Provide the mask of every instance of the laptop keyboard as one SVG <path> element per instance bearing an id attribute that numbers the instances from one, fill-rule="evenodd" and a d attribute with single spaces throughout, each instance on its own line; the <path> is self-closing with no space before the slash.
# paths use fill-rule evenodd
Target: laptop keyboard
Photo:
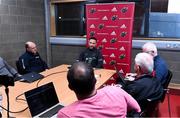
<path id="1" fill-rule="evenodd" d="M 58 105 L 46 112 L 39 116 L 40 117 L 51 117 L 58 113 L 59 110 L 64 107 L 65 106 L 63 106 L 59 104 L 60 105 Z"/>

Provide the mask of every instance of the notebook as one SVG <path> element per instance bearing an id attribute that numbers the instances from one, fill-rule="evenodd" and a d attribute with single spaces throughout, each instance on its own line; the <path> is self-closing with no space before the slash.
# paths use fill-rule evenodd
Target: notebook
<path id="1" fill-rule="evenodd" d="M 24 93 L 25 95 L 26 100 L 32 117 L 52 117 L 57 114 L 60 109 L 64 107 L 61 103 L 60 105 L 54 86 L 52 82 L 49 83 L 44 85 L 43 85 L 34 89 L 28 91 Z"/>
<path id="2" fill-rule="evenodd" d="M 17 78 L 21 81 L 24 82 L 26 82 L 31 83 L 37 80 L 44 78 L 44 76 L 40 74 L 35 72 L 30 72 L 32 73 L 28 73 L 23 75 Z"/>

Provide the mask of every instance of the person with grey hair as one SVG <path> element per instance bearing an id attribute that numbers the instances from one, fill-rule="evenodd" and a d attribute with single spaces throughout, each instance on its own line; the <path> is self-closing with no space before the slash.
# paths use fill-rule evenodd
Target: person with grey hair
<path id="1" fill-rule="evenodd" d="M 110 118 L 115 117 L 122 118 L 126 117 L 128 111 L 134 110 L 135 112 L 139 112 L 141 111 L 140 107 L 134 98 L 128 94 L 128 93 L 123 90 L 122 90 L 120 86 L 107 86 L 102 88 L 98 90 L 97 91 L 95 87 L 96 83 L 96 79 L 94 75 L 94 71 L 92 67 L 86 63 L 84 62 L 78 62 L 73 64 L 69 70 L 67 75 L 67 79 L 69 84 L 69 88 L 73 91 L 74 91 L 78 100 L 71 104 L 59 110 L 58 114 L 58 118 L 104 118 L 108 117 Z"/>
<path id="2" fill-rule="evenodd" d="M 165 84 L 164 83 L 166 80 L 168 73 L 168 68 L 166 63 L 165 60 L 158 55 L 157 48 L 155 44 L 151 42 L 146 42 L 148 43 L 145 43 L 142 47 L 143 52 L 147 53 L 153 56 L 154 60 L 154 64 L 155 76 L 161 83 L 161 84 Z"/>
<path id="3" fill-rule="evenodd" d="M 157 97 L 161 97 L 163 93 L 163 89 L 160 82 L 155 78 L 154 79 L 152 75 L 154 63 L 153 62 L 153 58 L 150 54 L 144 53 L 138 53 L 135 58 L 135 62 L 134 69 L 137 75 L 136 76 L 134 81 L 127 82 L 125 89 L 127 92 L 135 98 L 141 107 L 141 109 L 144 109 L 145 105 L 145 103 L 146 99 L 151 98 Z"/>

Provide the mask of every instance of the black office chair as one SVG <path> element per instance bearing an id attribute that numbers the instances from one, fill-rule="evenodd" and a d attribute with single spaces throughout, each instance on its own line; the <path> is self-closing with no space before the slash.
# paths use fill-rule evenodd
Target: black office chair
<path id="1" fill-rule="evenodd" d="M 163 94 L 162 92 L 162 94 L 152 98 L 149 98 L 145 100 L 141 103 L 139 104 L 141 104 L 141 108 L 142 112 L 140 114 L 141 117 L 157 117 L 158 106 L 162 98 Z"/>
<path id="2" fill-rule="evenodd" d="M 169 70 L 168 69 L 168 74 L 166 80 L 164 84 L 162 84 L 163 88 L 163 92 L 161 96 L 159 98 L 159 96 L 154 98 L 150 98 L 145 101 L 146 103 L 147 108 L 146 106 L 142 111 L 140 115 L 141 116 L 150 117 L 148 116 L 152 115 L 152 113 L 157 113 L 158 107 L 158 105 L 161 101 L 161 104 L 164 100 L 166 96 L 167 93 L 168 105 L 169 118 L 170 117 L 171 117 L 170 101 L 170 96 L 168 86 L 171 80 L 173 75 L 171 71 Z M 158 114 L 154 114 L 156 115 Z"/>
<path id="3" fill-rule="evenodd" d="M 168 69 L 168 73 L 165 83 L 161 86 L 163 86 L 164 91 L 161 101 L 163 103 L 165 99 L 167 93 L 168 104 L 168 107 L 169 117 L 171 117 L 171 113 L 170 102 L 170 95 L 168 87 L 173 75 L 171 71 L 169 70 Z"/>

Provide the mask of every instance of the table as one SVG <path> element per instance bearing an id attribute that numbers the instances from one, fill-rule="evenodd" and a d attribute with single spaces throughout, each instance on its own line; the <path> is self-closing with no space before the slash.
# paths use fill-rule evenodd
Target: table
<path id="1" fill-rule="evenodd" d="M 59 101 L 65 106 L 70 104 L 77 100 L 75 93 L 68 88 L 68 82 L 66 77 L 67 75 L 68 67 L 69 66 L 64 64 L 45 71 L 41 73 L 41 74 L 45 76 L 42 80 L 33 82 L 33 83 L 15 82 L 15 86 L 13 87 L 10 86 L 9 89 L 10 107 L 10 111 L 19 111 L 24 109 L 28 106 L 27 105 L 26 101 L 21 101 L 23 100 L 16 101 L 16 97 L 21 94 L 23 94 L 23 95 L 19 97 L 25 100 L 24 94 L 23 93 L 27 91 L 37 87 L 37 82 L 39 87 L 40 86 L 50 82 L 53 82 L 56 92 L 58 96 Z M 114 70 L 102 69 L 95 69 L 95 74 L 97 81 L 96 85 L 96 89 L 100 88 L 115 72 Z M 17 117 L 31 117 L 31 115 L 29 109 L 19 113 L 10 113 L 10 116 Z M 1 90 L 3 95 L 3 101 L 2 105 L 6 108 L 7 104 L 7 101 L 5 93 L 3 89 L 5 88 L 1 86 Z M 2 113 L 4 117 L 5 115 L 6 117 L 7 113 L 4 109 Z"/>

